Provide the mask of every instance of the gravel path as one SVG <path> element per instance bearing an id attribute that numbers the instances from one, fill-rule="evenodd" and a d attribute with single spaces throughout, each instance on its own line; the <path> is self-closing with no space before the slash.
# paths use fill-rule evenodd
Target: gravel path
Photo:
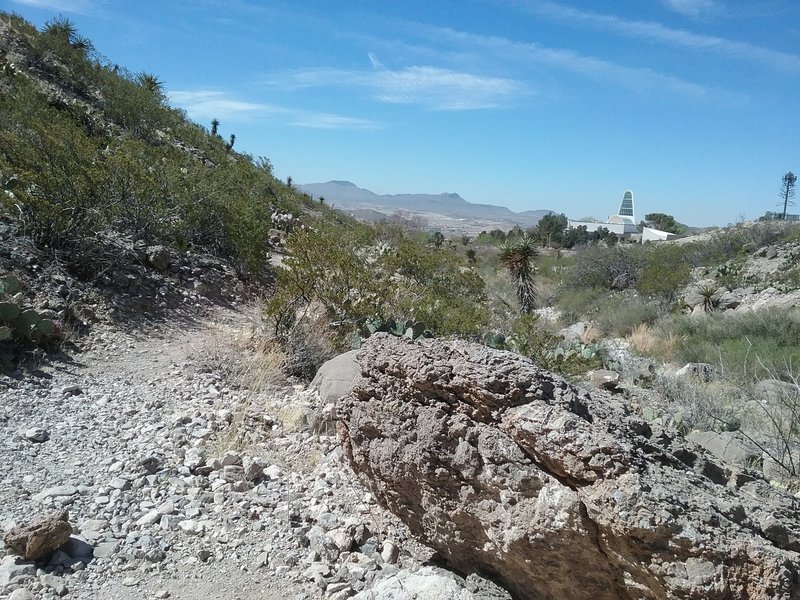
<path id="1" fill-rule="evenodd" d="M 335 438 L 308 432 L 306 415 L 318 410 L 317 394 L 299 386 L 256 395 L 238 389 L 201 359 L 205 343 L 229 343 L 247 321 L 241 313 L 219 309 L 201 323 L 183 323 L 137 336 L 110 330 L 95 335 L 73 361 L 42 365 L 39 374 L 0 378 L 0 523 L 5 531 L 38 515 L 66 507 L 74 532 L 72 543 L 37 565 L 15 563 L 9 553 L 0 564 L 0 598 L 140 599 L 145 598 L 226 599 L 265 599 L 346 598 L 403 567 L 419 564 L 406 550 L 414 547 L 401 526 L 377 507 L 341 460 Z"/>

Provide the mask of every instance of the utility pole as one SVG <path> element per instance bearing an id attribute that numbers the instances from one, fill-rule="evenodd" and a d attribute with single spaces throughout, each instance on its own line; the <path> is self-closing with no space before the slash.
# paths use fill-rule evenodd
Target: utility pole
<path id="1" fill-rule="evenodd" d="M 787 216 L 787 207 L 790 201 L 790 198 L 794 197 L 794 187 L 798 177 L 790 171 L 783 176 L 782 180 L 783 184 L 781 188 L 781 195 L 784 201 L 783 209 L 782 220 L 786 220 Z"/>

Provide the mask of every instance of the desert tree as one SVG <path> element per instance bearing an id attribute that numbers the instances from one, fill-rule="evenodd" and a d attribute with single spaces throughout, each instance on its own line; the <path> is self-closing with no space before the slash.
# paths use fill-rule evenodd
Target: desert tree
<path id="1" fill-rule="evenodd" d="M 214 118 L 211 123 L 211 132 L 210 132 L 212 136 L 218 136 L 218 130 L 220 123 L 218 119 Z"/>
<path id="2" fill-rule="evenodd" d="M 537 297 L 537 293 L 534 282 L 534 276 L 535 268 L 532 260 L 538 256 L 538 252 L 535 239 L 527 234 L 523 234 L 517 241 L 505 243 L 500 249 L 499 259 L 500 263 L 510 274 L 515 286 L 515 292 L 520 304 L 520 309 L 523 314 L 529 314 L 533 311 Z"/>
<path id="3" fill-rule="evenodd" d="M 568 226 L 568 220 L 565 215 L 552 213 L 541 218 L 538 222 L 533 234 L 544 244 L 548 246 L 555 246 L 560 245 L 563 239 L 564 232 Z"/>
<path id="4" fill-rule="evenodd" d="M 795 205 L 791 198 L 794 198 L 795 190 L 795 185 L 798 177 L 790 171 L 785 174 L 782 179 L 782 183 L 780 191 L 780 196 L 783 201 L 783 209 L 782 218 L 784 221 L 787 217 L 787 207 L 790 205 Z"/>

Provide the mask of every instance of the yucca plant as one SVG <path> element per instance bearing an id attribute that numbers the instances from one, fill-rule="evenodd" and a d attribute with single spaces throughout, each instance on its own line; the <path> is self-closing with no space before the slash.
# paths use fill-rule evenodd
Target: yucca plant
<path id="1" fill-rule="evenodd" d="M 501 265 L 507 269 L 513 280 L 516 294 L 520 304 L 521 314 L 529 314 L 534 310 L 537 297 L 537 292 L 534 282 L 534 276 L 535 268 L 532 260 L 537 257 L 539 253 L 534 239 L 525 233 L 516 241 L 512 243 L 505 243 L 500 249 L 499 261 Z"/>
<path id="2" fill-rule="evenodd" d="M 706 284 L 698 287 L 698 293 L 702 300 L 702 307 L 705 312 L 711 312 L 720 306 L 718 290 L 719 290 L 718 286 Z"/>

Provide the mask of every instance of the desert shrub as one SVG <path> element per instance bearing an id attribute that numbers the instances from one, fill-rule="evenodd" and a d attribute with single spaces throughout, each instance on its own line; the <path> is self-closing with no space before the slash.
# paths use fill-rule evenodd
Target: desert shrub
<path id="1" fill-rule="evenodd" d="M 311 380 L 323 363 L 337 355 L 342 349 L 340 341 L 336 336 L 336 332 L 332 330 L 325 315 L 312 309 L 304 314 L 301 318 L 294 322 L 286 336 L 279 339 L 284 354 L 283 369 L 287 375 L 305 380 Z"/>
<path id="2" fill-rule="evenodd" d="M 783 371 L 787 365 L 800 364 L 800 346 L 796 343 L 800 336 L 800 309 L 767 309 L 744 313 L 711 313 L 703 315 L 676 315 L 664 320 L 659 326 L 664 334 L 672 334 L 681 338 L 676 353 L 678 359 L 687 362 L 704 362 L 719 366 L 724 373 L 752 380 L 768 376 L 770 370 Z"/>
<path id="3" fill-rule="evenodd" d="M 603 355 L 599 346 L 589 339 L 566 342 L 552 330 L 551 326 L 543 321 L 535 314 L 524 314 L 518 316 L 508 324 L 504 331 L 488 333 L 484 337 L 484 343 L 493 347 L 512 351 L 529 358 L 540 367 L 568 376 L 581 374 L 593 369 L 600 368 L 603 364 Z"/>
<path id="4" fill-rule="evenodd" d="M 643 255 L 643 260 L 636 286 L 637 290 L 644 294 L 662 298 L 668 302 L 673 302 L 683 287 L 690 279 L 691 266 L 683 246 L 678 245 L 651 245 Z"/>
<path id="5" fill-rule="evenodd" d="M 90 139 L 77 127 L 69 114 L 42 105 L 29 85 L 25 83 L 7 95 L 0 95 L 0 173 L 14 176 L 17 182 L 10 194 L 3 194 L 0 199 L 9 214 L 18 214 L 26 231 L 36 239 L 50 246 L 63 247 L 70 241 L 102 228 L 108 221 L 108 203 L 102 192 L 102 172 L 97 162 L 101 150 L 97 142 Z"/>
<path id="6" fill-rule="evenodd" d="M 563 325 L 568 325 L 592 316 L 596 311 L 598 306 L 603 300 L 608 293 L 598 288 L 583 288 L 566 286 L 562 286 L 558 291 L 555 301 L 555 305 L 561 313 L 561 321 Z"/>
<path id="7" fill-rule="evenodd" d="M 314 229 L 302 228 L 288 236 L 286 246 L 290 255 L 285 261 L 285 268 L 278 268 L 276 293 L 265 308 L 274 325 L 274 333 L 286 342 L 290 342 L 292 328 L 301 321 L 311 305 L 319 304 L 329 325 L 321 328 L 335 332 L 334 345 L 341 349 L 349 347 L 353 335 L 361 331 L 368 320 L 412 322 L 437 335 L 477 335 L 488 319 L 483 281 L 455 251 L 423 245 L 408 239 L 402 232 L 380 230 L 369 226 L 352 224 L 344 227 L 333 224 L 320 224 Z"/>
<path id="8" fill-rule="evenodd" d="M 575 288 L 592 288 L 608 290 L 618 290 L 627 289 L 635 286 L 638 280 L 643 260 L 643 250 L 639 245 L 607 247 L 600 245 L 580 248 L 577 252 L 575 258 L 575 264 L 566 278 L 566 285 Z"/>
<path id="9" fill-rule="evenodd" d="M 660 307 L 655 303 L 637 295 L 626 293 L 611 294 L 600 297 L 591 318 L 603 335 L 608 336 L 623 337 L 629 334 L 638 326 L 643 324 L 653 325 L 661 314 Z"/>
<path id="10" fill-rule="evenodd" d="M 654 357 L 664 361 L 673 361 L 680 339 L 674 332 L 664 332 L 645 323 L 641 323 L 633 328 L 627 339 L 630 343 L 632 348 L 638 353 Z"/>
<path id="11" fill-rule="evenodd" d="M 61 327 L 49 317 L 33 307 L 25 295 L 25 287 L 22 281 L 12 274 L 4 274 L 0 279 L 0 373 L 12 367 L 15 361 L 27 350 L 34 348 L 49 350 L 53 349 L 56 343 L 63 339 Z"/>
<path id="12" fill-rule="evenodd" d="M 662 420 L 680 424 L 683 429 L 726 431 L 736 431 L 760 450 L 772 463 L 774 471 L 782 472 L 780 479 L 800 477 L 800 379 L 794 369 L 786 368 L 780 371 L 769 369 L 764 370 L 766 380 L 746 381 L 737 376 L 715 378 L 708 382 L 702 382 L 692 378 L 665 376 L 657 379 L 654 387 L 668 403 L 655 409 L 663 414 Z"/>
<path id="13" fill-rule="evenodd" d="M 678 422 L 687 430 L 714 430 L 721 431 L 738 430 L 740 426 L 740 417 L 744 401 L 739 384 L 731 381 L 716 380 L 708 383 L 702 383 L 693 378 L 665 376 L 656 379 L 652 388 L 667 401 L 667 405 L 659 407 L 665 422 Z"/>

